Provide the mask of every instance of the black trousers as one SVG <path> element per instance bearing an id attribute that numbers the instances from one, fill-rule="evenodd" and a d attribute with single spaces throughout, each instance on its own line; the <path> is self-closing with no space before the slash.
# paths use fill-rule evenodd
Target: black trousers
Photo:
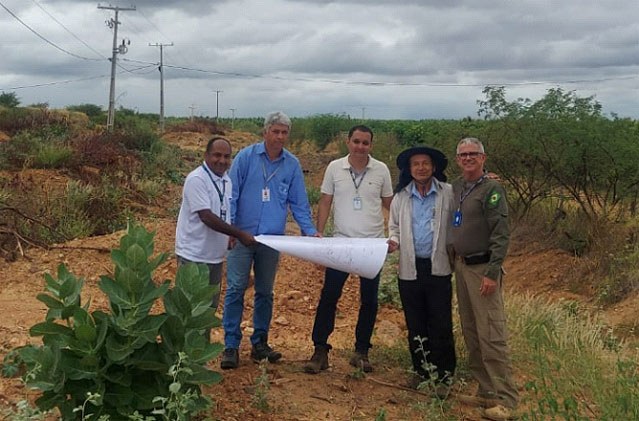
<path id="1" fill-rule="evenodd" d="M 349 273 L 326 267 L 324 284 L 316 313 L 312 334 L 312 338 L 315 346 L 328 346 L 328 339 L 334 329 L 337 305 L 345 283 L 349 276 Z M 378 294 L 380 273 L 375 278 L 371 279 L 360 277 L 360 305 L 355 332 L 355 350 L 366 355 L 372 346 L 370 342 L 373 333 L 378 307 Z"/>
<path id="2" fill-rule="evenodd" d="M 428 366 L 433 365 L 437 374 L 437 381 L 445 381 L 453 376 L 456 366 L 456 359 L 452 320 L 452 290 L 451 275 L 445 276 L 434 276 L 431 271 L 432 267 L 430 259 L 424 259 L 416 258 L 417 280 L 405 280 L 399 279 L 399 291 L 408 330 L 408 341 L 414 370 L 425 379 L 431 378 L 431 372 L 424 367 L 424 359 Z M 420 342 L 417 337 L 421 338 L 424 353 L 419 350 Z"/>

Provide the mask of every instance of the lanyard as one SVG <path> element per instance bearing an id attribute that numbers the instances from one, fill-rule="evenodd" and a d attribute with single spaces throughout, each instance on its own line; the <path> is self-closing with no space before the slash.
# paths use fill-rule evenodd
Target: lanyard
<path id="1" fill-rule="evenodd" d="M 361 185 L 366 174 L 367 170 L 366 168 L 364 171 L 359 178 L 359 182 L 356 182 L 357 178 L 355 174 L 352 169 L 353 168 L 349 168 L 349 172 L 351 176 L 356 192 L 357 193 L 359 188 Z"/>
<path id="2" fill-rule="evenodd" d="M 205 171 L 209 177 L 213 184 L 218 194 L 220 202 L 221 209 L 224 209 L 224 198 L 225 194 L 226 184 L 224 179 L 220 180 L 222 181 L 222 189 L 221 191 L 217 184 L 214 180 L 210 172 L 204 163 L 203 165 L 202 163 L 202 167 Z"/>
<path id="3" fill-rule="evenodd" d="M 484 173 L 477 181 L 473 183 L 471 187 L 464 193 L 464 188 L 460 193 L 460 201 L 459 208 L 460 210 L 463 203 L 463 202 L 470 194 L 475 188 L 478 185 L 487 177 Z"/>
<path id="4" fill-rule="evenodd" d="M 262 164 L 263 174 L 263 176 L 265 181 L 264 185 L 267 186 L 269 182 L 276 174 L 280 168 L 281 164 L 281 160 L 278 164 L 276 169 L 269 175 L 267 175 L 266 167 L 263 160 Z M 268 158 L 263 158 L 266 159 Z"/>

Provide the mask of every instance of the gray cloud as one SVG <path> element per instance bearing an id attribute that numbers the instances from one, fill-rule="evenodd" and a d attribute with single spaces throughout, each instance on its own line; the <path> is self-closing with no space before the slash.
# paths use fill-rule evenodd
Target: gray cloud
<path id="1" fill-rule="evenodd" d="M 283 108 L 293 115 L 333 112 L 360 116 L 364 107 L 367 117 L 392 118 L 456 117 L 474 115 L 483 84 L 509 84 L 508 95 L 540 98 L 549 87 L 559 86 L 577 90 L 578 95 L 596 95 L 608 111 L 639 118 L 636 83 L 639 78 L 639 11 L 635 0 L 542 2 L 529 0 L 515 2 L 458 0 L 452 1 L 366 0 L 326 1 L 283 0 L 205 1 L 162 1 L 144 0 L 133 2 L 139 10 L 120 13 L 119 39 L 131 40 L 127 54 L 119 56 L 120 66 L 116 87 L 122 106 L 157 112 L 159 47 L 150 47 L 148 43 L 174 43 L 164 49 L 166 102 L 168 114 L 187 114 L 193 103 L 201 113 L 213 114 L 214 90 L 222 90 L 223 112 L 236 107 L 238 116 L 261 114 L 273 108 Z M 106 104 L 113 32 L 103 23 L 114 15 L 111 11 L 97 9 L 97 2 L 65 0 L 2 0 L 5 5 L 34 30 L 59 48 L 49 45 L 0 8 L 3 42 L 0 47 L 0 89 L 72 80 L 77 82 L 16 90 L 24 103 L 45 102 L 62 106 L 80 101 Z M 68 32 L 45 12 L 49 13 L 68 28 Z M 128 7 L 128 2 L 116 1 L 110 4 Z M 102 75 L 108 76 L 87 81 L 81 80 Z M 81 60 L 68 53 L 95 60 Z"/>

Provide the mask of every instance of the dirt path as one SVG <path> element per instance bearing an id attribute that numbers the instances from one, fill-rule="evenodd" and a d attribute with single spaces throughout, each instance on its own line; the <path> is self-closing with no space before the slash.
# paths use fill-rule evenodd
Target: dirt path
<path id="1" fill-rule="evenodd" d="M 283 255 L 276 281 L 274 318 L 270 338 L 270 343 L 284 354 L 282 362 L 261 367 L 250 361 L 248 340 L 252 307 L 252 292 L 247 293 L 247 307 L 243 325 L 245 336 L 241 349 L 241 364 L 238 370 L 224 372 L 224 382 L 204 389 L 216 402 L 212 416 L 221 420 L 259 419 L 270 420 L 330 420 L 373 419 L 381 413 L 389 420 L 406 420 L 421 419 L 420 402 L 432 402 L 428 397 L 385 385 L 380 383 L 401 384 L 406 380 L 406 367 L 397 367 L 398 354 L 404 352 L 405 331 L 402 312 L 396 309 L 381 307 L 373 343 L 377 345 L 371 355 L 376 371 L 366 379 L 358 378 L 356 370 L 347 363 L 353 344 L 353 335 L 358 307 L 358 282 L 348 282 L 339 305 L 336 331 L 331 338 L 334 349 L 331 353 L 331 369 L 314 376 L 303 373 L 302 365 L 312 352 L 310 337 L 314 312 L 322 282 L 322 271 L 315 265 Z M 93 308 L 106 306 L 105 298 L 97 286 L 98 275 L 110 272 L 112 268 L 108 252 L 81 249 L 87 247 L 111 249 L 116 246 L 122 232 L 106 236 L 77 240 L 64 245 L 69 248 L 48 251 L 30 250 L 28 258 L 12 263 L 0 262 L 0 268 L 3 274 L 0 286 L 0 306 L 3 316 L 0 320 L 0 352 L 4 354 L 13 347 L 36 341 L 28 336 L 28 328 L 45 317 L 46 307 L 34 298 L 43 290 L 43 273 L 54 272 L 60 263 L 65 263 L 73 274 L 86 278 L 83 301 L 91 299 Z M 34 394 L 24 388 L 19 379 L 1 379 L 0 384 L 0 406 L 7 407 Z M 156 232 L 156 252 L 172 252 L 175 226 L 173 220 L 159 220 L 145 225 Z M 176 263 L 173 257 L 156 271 L 156 279 L 174 279 Z M 474 419 L 470 408 L 459 408 L 459 419 Z M 211 338 L 218 343 L 223 341 L 223 328 L 215 328 Z M 258 389 L 255 384 L 268 375 L 269 387 Z M 212 369 L 218 370 L 219 364 L 217 360 L 210 363 Z"/>

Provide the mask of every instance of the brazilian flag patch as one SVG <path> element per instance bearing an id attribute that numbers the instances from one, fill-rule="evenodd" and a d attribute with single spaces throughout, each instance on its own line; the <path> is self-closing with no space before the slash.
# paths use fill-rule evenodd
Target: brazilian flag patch
<path id="1" fill-rule="evenodd" d="M 497 206 L 497 205 L 501 199 L 501 194 L 497 191 L 492 191 L 492 192 L 489 197 L 488 201 L 488 205 L 491 207 L 493 207 Z"/>

